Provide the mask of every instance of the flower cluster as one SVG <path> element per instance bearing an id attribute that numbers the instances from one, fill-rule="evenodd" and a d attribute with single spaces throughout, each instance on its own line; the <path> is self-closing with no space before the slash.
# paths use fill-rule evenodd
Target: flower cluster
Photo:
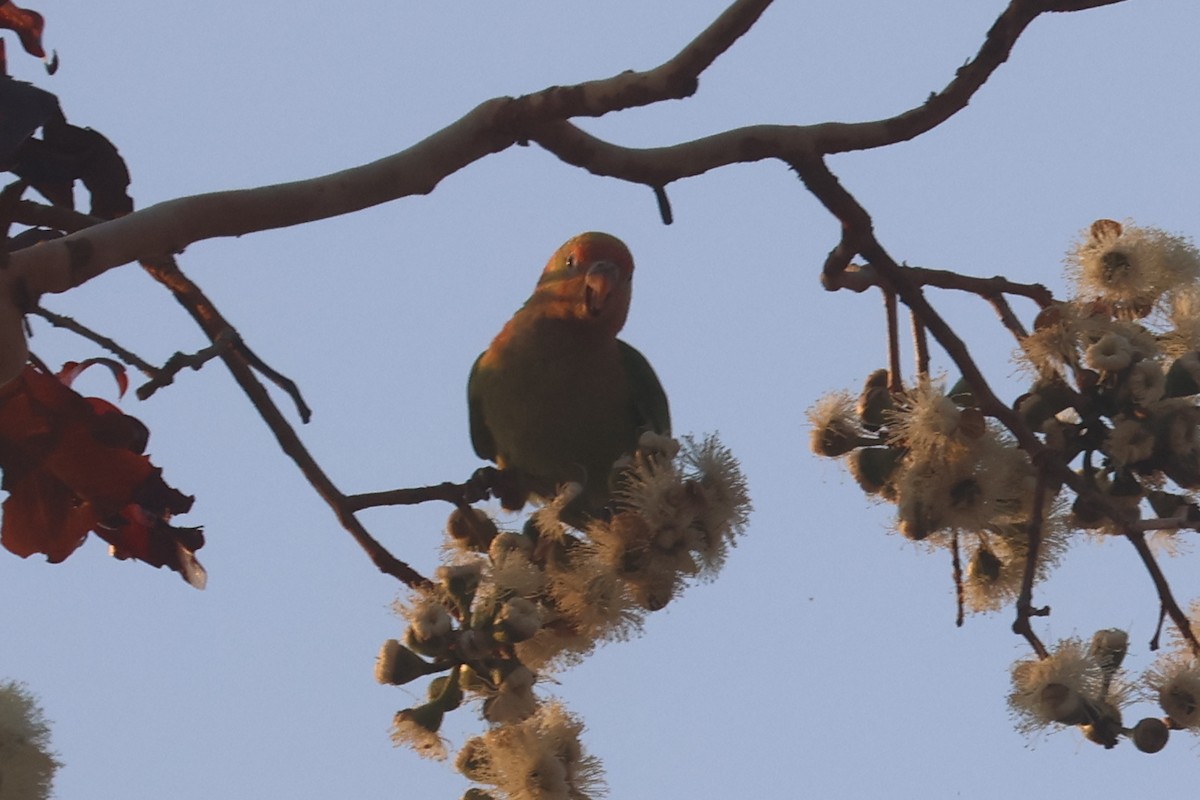
<path id="1" fill-rule="evenodd" d="M 1100 219 L 1087 230 L 1066 260 L 1076 293 L 1068 301 L 1045 303 L 1028 335 L 1021 335 L 1018 361 L 1031 380 L 1028 390 L 1011 407 L 1054 459 L 1076 471 L 1071 496 L 1053 471 L 1041 473 L 1008 431 L 982 413 L 965 381 L 951 388 L 922 374 L 910 387 L 897 388 L 886 371 L 872 373 L 857 400 L 846 392 L 832 393 L 810 409 L 811 449 L 821 456 L 842 458 L 864 492 L 896 505 L 896 529 L 914 541 L 967 553 L 959 581 L 964 606 L 987 612 L 1016 599 L 1026 581 L 1039 582 L 1062 556 L 1073 531 L 1140 536 L 1149 531 L 1168 553 L 1175 552 L 1179 529 L 1200 527 L 1200 251 L 1188 241 L 1156 229 Z M 1109 748 L 1125 735 L 1146 753 L 1161 750 L 1171 729 L 1200 730 L 1200 656 L 1191 637 L 1183 637 L 1144 674 L 1140 696 L 1158 703 L 1166 717 L 1143 719 L 1132 728 L 1123 727 L 1122 710 L 1136 695 L 1120 669 L 1128 639 L 1122 631 L 1104 630 L 1088 644 L 1069 638 L 1039 658 L 1014 665 L 1011 707 L 1026 733 L 1047 726 L 1079 726 L 1088 738 Z M 1200 629 L 1200 608 L 1193 608 L 1192 631 Z"/>
<path id="2" fill-rule="evenodd" d="M 897 505 L 896 528 L 905 536 L 934 548 L 965 549 L 967 565 L 963 579 L 963 600 L 974 611 L 991 611 L 1017 596 L 1028 556 L 1028 531 L 1034 503 L 1035 475 L 1028 458 L 999 425 L 986 419 L 967 393 L 956 389 L 947 394 L 941 383 L 922 377 L 914 388 L 893 395 L 887 388 L 887 371 L 872 373 L 856 403 L 846 392 L 829 395 L 810 410 L 812 450 L 822 456 L 843 457 L 862 490 Z M 1043 577 L 1065 549 L 1065 530 L 1058 515 L 1044 511 L 1040 519 L 1042 544 L 1038 554 L 1037 577 Z"/>
<path id="3" fill-rule="evenodd" d="M 584 752 L 579 739 L 584 725 L 555 701 L 542 704 L 535 715 L 517 723 L 491 729 L 481 736 L 470 739 L 460 751 L 455 766 L 472 781 L 492 786 L 510 800 L 569 800 L 597 796 L 603 793 L 602 770 L 598 760 Z"/>
<path id="4" fill-rule="evenodd" d="M 1080 293 L 1073 300 L 1047 307 L 1038 316 L 1032 333 L 1022 343 L 1021 359 L 1034 376 L 1033 386 L 1015 404 L 1024 421 L 1069 463 L 1079 459 L 1082 480 L 1131 520 L 1151 509 L 1157 516 L 1198 521 L 1200 513 L 1190 494 L 1200 488 L 1200 330 L 1200 254 L 1190 243 L 1160 231 L 1103 220 L 1096 222 L 1070 259 Z M 1080 497 L 1073 504 L 1071 522 L 1076 528 L 1114 532 L 1112 515 L 1096 501 Z"/>
<path id="5" fill-rule="evenodd" d="M 580 521 L 569 510 L 582 488 L 572 483 L 528 519 L 520 532 L 499 530 L 494 520 L 478 509 L 457 508 L 447 524 L 449 563 L 438 569 L 436 584 L 413 594 L 396 608 L 407 624 L 403 639 L 384 642 L 376 662 L 376 680 L 397 685 L 433 674 L 424 704 L 397 713 L 392 738 L 427 757 L 445 759 L 448 754 L 440 732 L 444 716 L 470 698 L 478 700 L 488 732 L 469 741 L 458 754 L 456 765 L 467 777 L 494 788 L 476 795 L 523 800 L 590 797 L 600 785 L 599 764 L 583 752 L 578 738 L 583 726 L 557 703 L 544 701 L 533 691 L 541 674 L 576 663 L 602 642 L 623 639 L 639 631 L 645 613 L 663 608 L 693 578 L 712 578 L 747 524 L 750 507 L 745 481 L 733 456 L 713 436 L 699 442 L 646 434 L 622 472 L 609 516 Z"/>
<path id="6" fill-rule="evenodd" d="M 1146 752 L 1157 752 L 1165 746 L 1168 736 L 1168 725 L 1158 718 L 1144 718 L 1131 729 L 1123 727 L 1122 712 L 1134 698 L 1134 690 L 1121 668 L 1129 645 L 1127 633 L 1117 628 L 1097 631 L 1088 645 L 1075 638 L 1060 641 L 1046 658 L 1018 661 L 1012 668 L 1013 691 L 1009 698 L 1009 705 L 1017 719 L 1018 730 L 1030 733 L 1047 726 L 1077 725 L 1088 739 L 1107 748 L 1115 747 L 1121 735 L 1129 736 L 1138 748 Z"/>

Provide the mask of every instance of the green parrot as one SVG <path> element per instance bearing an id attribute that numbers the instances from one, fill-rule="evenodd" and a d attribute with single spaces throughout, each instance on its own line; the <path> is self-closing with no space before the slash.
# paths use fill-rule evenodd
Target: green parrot
<path id="1" fill-rule="evenodd" d="M 533 293 L 474 363 L 468 383 L 471 440 L 477 455 L 517 474 L 520 507 L 529 493 L 549 499 L 560 484 L 571 481 L 582 484 L 584 493 L 571 504 L 573 509 L 593 517 L 605 507 L 611 494 L 610 477 L 615 461 L 632 453 L 645 430 L 669 436 L 670 424 L 667 396 L 648 361 L 635 349 L 616 337 L 628 317 L 634 263 L 628 248 L 616 236 L 589 231 L 569 239 L 550 258 Z"/>

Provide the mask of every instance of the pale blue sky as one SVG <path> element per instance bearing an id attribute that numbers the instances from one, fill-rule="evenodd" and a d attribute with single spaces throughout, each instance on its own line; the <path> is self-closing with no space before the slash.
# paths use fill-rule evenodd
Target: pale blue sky
<path id="1" fill-rule="evenodd" d="M 884 797 L 1139 796 L 1194 788 L 1198 748 L 1183 735 L 1154 757 L 1125 744 L 1107 753 L 1069 730 L 1029 743 L 1012 730 L 1005 702 L 1010 661 L 1027 653 L 1006 612 L 955 626 L 950 564 L 888 532 L 889 509 L 869 503 L 836 465 L 809 456 L 803 412 L 824 391 L 858 385 L 884 358 L 881 305 L 875 295 L 824 294 L 816 277 L 839 227 L 779 163 L 735 166 L 670 187 L 676 224 L 662 227 L 649 190 L 590 176 L 533 147 L 509 149 L 448 178 L 435 193 L 302 228 L 192 245 L 180 260 L 262 357 L 299 383 L 316 415 L 301 433 L 343 491 L 354 492 L 463 479 L 478 465 L 466 435 L 465 382 L 472 360 L 529 292 L 545 259 L 569 234 L 599 228 L 624 238 L 639 265 L 626 337 L 651 359 L 670 396 L 677 432 L 719 432 L 745 467 L 757 513 L 722 575 L 652 618 L 643 639 L 607 647 L 548 687 L 587 721 L 586 745 L 606 763 L 613 797 Z M 406 690 L 375 685 L 370 672 L 379 643 L 403 630 L 389 609 L 398 585 L 377 573 L 287 459 L 219 364 L 206 367 L 145 402 L 122 404 L 151 427 L 150 450 L 169 482 L 198 498 L 184 524 L 204 524 L 209 588 L 197 593 L 171 573 L 109 558 L 96 540 L 59 566 L 0 553 L 0 586 L 10 611 L 0 623 L 0 676 L 24 680 L 41 697 L 62 759 L 60 798 L 457 798 L 467 785 L 452 769 L 390 746 L 390 716 L 413 702 Z M 58 93 L 69 119 L 108 134 L 128 160 L 139 207 L 190 193 L 295 180 L 365 162 L 409 146 L 486 99 L 653 66 L 669 57 L 725 7 L 719 0 L 683 4 L 508 2 L 142 2 L 38 5 L 63 66 L 52 79 L 9 41 L 10 71 Z M 1197 162 L 1200 5 L 1188 0 L 1130 1 L 1115 7 L 1039 19 L 966 110 L 917 142 L 831 159 L 832 168 L 873 214 L 880 239 L 898 261 L 1063 286 L 1060 260 L 1079 230 L 1098 217 L 1126 218 L 1190 235 L 1200 232 Z M 918 104 L 975 53 L 1001 2 L 779 2 L 703 77 L 696 97 L 580 123 L 620 144 L 661 145 L 745 124 L 877 119 Z M 1131 631 L 1131 667 L 1144 668 L 1158 604 L 1128 545 L 1080 542 L 1038 597 L 1054 610 L 1038 627 L 1048 640 L 1118 625 Z M 94 325 L 155 361 L 205 342 L 172 298 L 132 266 L 44 304 Z M 364 513 L 371 530 L 401 558 L 432 572 L 448 507 L 432 505 Z M 1018 394 L 1006 338 L 986 303 L 935 295 L 1009 398 Z M 51 364 L 96 354 L 92 346 L 35 322 L 34 350 Z M 1181 598 L 1200 595 L 1191 556 L 1165 565 Z M 454 746 L 481 724 L 466 708 L 445 729 Z M 80 387 L 110 397 L 111 382 L 97 370 Z"/>

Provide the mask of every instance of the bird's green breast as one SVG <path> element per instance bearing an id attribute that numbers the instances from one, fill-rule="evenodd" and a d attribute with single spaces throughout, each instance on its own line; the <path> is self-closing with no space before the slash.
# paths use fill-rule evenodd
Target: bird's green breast
<path id="1" fill-rule="evenodd" d="M 517 320 L 480 360 L 472 380 L 471 394 L 494 445 L 495 459 L 502 467 L 518 469 L 531 479 L 531 487 L 540 494 L 550 494 L 558 484 L 571 480 L 584 484 L 588 499 L 599 505 L 608 494 L 608 478 L 613 462 L 633 449 L 640 431 L 631 385 L 616 339 L 572 320 L 539 318 L 532 320 Z"/>

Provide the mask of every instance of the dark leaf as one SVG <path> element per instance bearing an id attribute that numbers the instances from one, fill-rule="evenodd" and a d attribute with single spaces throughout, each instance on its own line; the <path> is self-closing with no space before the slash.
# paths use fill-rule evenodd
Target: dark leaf
<path id="1" fill-rule="evenodd" d="M 27 138 L 17 153 L 11 171 L 28 181 L 30 185 L 54 204 L 74 209 L 73 182 L 79 179 L 91 195 L 91 215 L 109 219 L 131 213 L 134 203 L 127 193 L 130 177 L 125 163 L 115 146 L 96 130 L 71 125 L 59 116 L 45 121 L 43 140 Z"/>
<path id="2" fill-rule="evenodd" d="M 56 96 L 32 85 L 6 76 L 0 76 L 0 164 L 5 169 L 10 169 L 18 150 L 36 130 L 55 117 L 62 117 Z"/>

